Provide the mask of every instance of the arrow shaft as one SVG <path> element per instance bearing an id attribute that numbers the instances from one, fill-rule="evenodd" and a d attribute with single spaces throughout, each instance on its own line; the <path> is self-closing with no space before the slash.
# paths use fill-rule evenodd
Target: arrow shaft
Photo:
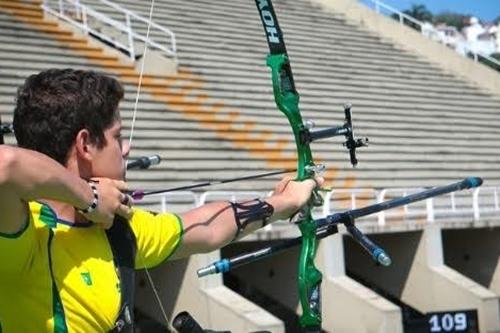
<path id="1" fill-rule="evenodd" d="M 145 191 L 137 190 L 133 191 L 131 195 L 135 200 L 139 200 L 146 196 L 165 193 L 198 188 L 234 182 L 254 179 L 261 178 L 288 173 L 296 171 L 295 169 L 282 169 L 284 170 L 279 170 L 260 174 L 240 177 L 227 179 L 223 180 L 214 181 L 210 181 L 189 185 L 165 189 L 149 191 Z"/>

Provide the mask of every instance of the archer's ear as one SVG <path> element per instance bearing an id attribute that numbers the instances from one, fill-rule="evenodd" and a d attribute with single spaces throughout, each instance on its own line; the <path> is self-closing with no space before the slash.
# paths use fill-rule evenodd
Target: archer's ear
<path id="1" fill-rule="evenodd" d="M 80 158 L 82 158 L 90 161 L 93 157 L 94 153 L 96 149 L 95 144 L 91 142 L 89 130 L 85 129 L 81 129 L 77 134 L 74 145 L 75 145 L 76 152 Z"/>

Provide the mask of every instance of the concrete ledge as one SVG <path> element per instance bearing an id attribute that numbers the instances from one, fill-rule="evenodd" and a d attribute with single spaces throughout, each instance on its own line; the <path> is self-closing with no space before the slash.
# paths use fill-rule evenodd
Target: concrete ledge
<path id="1" fill-rule="evenodd" d="M 224 286 L 218 286 L 220 287 L 210 288 L 203 291 L 207 298 L 208 308 L 208 320 L 214 328 L 229 330 L 233 332 L 248 332 L 265 330 L 278 333 L 285 332 L 284 326 L 283 322 L 251 302 Z"/>
<path id="2" fill-rule="evenodd" d="M 157 267 L 150 272 L 162 303 L 166 311 L 170 321 L 180 312 L 187 311 L 206 329 L 219 330 L 229 330 L 233 332 L 246 332 L 264 330 L 280 333 L 285 332 L 283 322 L 266 311 L 223 285 L 222 275 L 212 275 L 201 279 L 197 277 L 196 270 L 201 267 L 220 258 L 220 251 L 215 251 L 211 253 L 192 256 L 188 259 L 170 261 Z M 161 323 L 165 323 L 159 307 L 145 273 L 138 274 L 137 281 L 136 305 L 141 310 L 154 318 Z"/>
<path id="3" fill-rule="evenodd" d="M 500 257 L 497 262 L 497 263 L 493 277 L 489 287 L 489 289 L 496 293 L 496 295 L 500 296 Z"/>
<path id="4" fill-rule="evenodd" d="M 479 323 L 481 332 L 500 332 L 499 305 L 499 299 L 494 293 L 450 268 L 444 265 L 432 268 L 433 277 L 428 281 L 427 285 L 432 287 L 433 293 L 437 298 L 433 304 L 429 304 L 429 311 L 434 311 L 473 308 L 478 310 Z"/>
<path id="5" fill-rule="evenodd" d="M 197 280 L 201 298 L 192 297 L 189 306 L 204 312 L 203 316 L 206 323 L 211 323 L 206 327 L 212 329 L 229 330 L 235 332 L 246 332 L 264 330 L 281 333 L 285 331 L 284 325 L 282 321 L 248 300 L 223 285 L 222 274 L 210 275 L 200 279 L 196 277 L 196 270 L 201 267 L 204 267 L 220 259 L 220 251 L 213 251 L 212 253 L 196 255 L 193 261 L 196 265 L 190 264 L 191 268 L 188 273 L 190 277 Z M 200 308 L 200 300 L 204 305 Z"/>
<path id="6" fill-rule="evenodd" d="M 161 76 L 165 76 L 165 77 L 177 74 L 178 70 L 178 66 L 177 59 L 173 58 L 168 58 L 164 56 L 161 52 L 154 50 L 148 50 L 145 58 L 143 54 L 136 63 L 135 67 L 138 73 L 143 69 L 143 73 L 147 75 Z"/>
<path id="7" fill-rule="evenodd" d="M 331 332 L 382 332 L 403 332 L 403 324 L 401 311 L 399 307 L 349 277 L 345 273 L 344 247 L 342 234 L 338 233 L 323 240 L 320 244 L 317 257 L 318 263 L 325 275 L 322 284 L 322 306 L 323 328 Z"/>
<path id="8" fill-rule="evenodd" d="M 346 276 L 339 277 L 329 277 L 323 280 L 323 326 L 327 331 L 334 332 L 378 332 L 382 333 L 389 332 L 403 332 L 403 324 L 401 311 L 399 307 L 393 304 L 357 282 Z"/>
<path id="9" fill-rule="evenodd" d="M 500 332 L 500 320 L 499 299 L 493 292 L 446 266 L 443 261 L 441 230 L 438 225 L 429 225 L 425 229 L 421 238 L 407 279 L 401 297 L 402 301 L 422 312 L 474 309 L 478 309 L 479 328 L 481 332 Z"/>
<path id="10" fill-rule="evenodd" d="M 427 39 L 418 32 L 391 19 L 383 16 L 368 8 L 360 4 L 355 0 L 310 0 L 314 3 L 320 4 L 326 11 L 344 14 L 347 20 L 355 24 L 362 26 L 371 31 L 405 49 L 416 54 L 437 65 L 452 74 L 472 82 L 482 89 L 487 91 L 491 94 L 500 97 L 500 74 L 486 66 L 460 56 L 456 52 L 445 46 Z"/>

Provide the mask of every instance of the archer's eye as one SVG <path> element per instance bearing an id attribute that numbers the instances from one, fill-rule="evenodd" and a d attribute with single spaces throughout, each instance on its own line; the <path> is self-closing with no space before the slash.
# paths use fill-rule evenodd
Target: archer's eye
<path id="1" fill-rule="evenodd" d="M 124 139 L 121 134 L 120 132 L 119 134 L 115 135 L 115 139 L 119 144 L 121 148 L 123 145 Z"/>

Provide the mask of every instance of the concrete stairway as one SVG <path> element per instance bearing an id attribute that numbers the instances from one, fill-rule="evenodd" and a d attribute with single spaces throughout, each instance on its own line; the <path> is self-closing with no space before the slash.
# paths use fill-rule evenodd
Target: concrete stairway
<path id="1" fill-rule="evenodd" d="M 347 101 L 352 102 L 357 135 L 370 137 L 371 147 L 359 150 L 360 164 L 356 170 L 349 168 L 347 155 L 337 139 L 313 144 L 317 159 L 327 163 L 329 183 L 334 187 L 372 187 L 437 185 L 470 175 L 484 176 L 487 185 L 497 185 L 500 180 L 495 168 L 500 158 L 495 153 L 499 147 L 499 100 L 469 83 L 452 76 L 427 62 L 384 41 L 369 32 L 348 23 L 339 15 L 327 14 L 306 1 L 277 3 L 276 7 L 287 42 L 305 117 L 315 120 L 318 127 L 340 125 L 343 117 L 342 104 Z M 168 186 L 182 185 L 194 180 L 202 180 L 255 173 L 267 168 L 294 167 L 294 148 L 285 118 L 274 108 L 268 70 L 263 63 L 267 50 L 253 1 L 231 1 L 231 10 L 220 20 L 217 3 L 209 1 L 188 2 L 178 1 L 158 1 L 155 10 L 155 22 L 167 22 L 177 35 L 180 64 L 180 74 L 164 82 L 147 82 L 140 104 L 133 155 L 158 153 L 171 162 L 146 173 L 131 173 L 131 180 L 141 187 L 152 187 L 160 182 Z M 43 68 L 66 66 L 104 69 L 113 72 L 126 82 L 127 95 L 122 107 L 126 125 L 131 120 L 135 90 L 136 75 L 131 65 L 103 53 L 102 47 L 86 45 L 82 38 L 63 32 L 47 34 L 54 26 L 50 24 L 34 29 L 31 21 L 17 22 L 10 16 L 2 15 L 1 40 L 9 44 L 2 52 L 2 109 L 8 118 L 16 85 L 27 75 Z M 232 190 L 269 190 L 273 182 L 267 179 L 223 187 Z M 149 10 L 149 2 L 117 1 L 128 8 L 145 16 Z M 8 12 L 10 1 L 3 1 L 3 13 Z M 36 10 L 22 9 L 34 17 Z"/>
<path id="2" fill-rule="evenodd" d="M 438 185 L 471 175 L 484 176 L 487 185 L 499 185 L 500 99 L 470 82 L 455 76 L 354 24 L 348 23 L 342 13 L 327 13 L 306 0 L 292 1 L 286 0 L 275 4 L 287 42 L 304 115 L 315 121 L 318 127 L 340 125 L 343 117 L 342 103 L 352 101 L 357 135 L 370 137 L 371 147 L 359 151 L 360 166 L 354 171 L 348 165 L 348 156 L 337 140 L 313 144 L 317 159 L 327 163 L 329 184 L 335 188 Z M 183 185 L 192 181 L 244 175 L 278 167 L 294 167 L 294 147 L 286 120 L 274 107 L 268 70 L 263 63 L 267 48 L 253 1 L 236 0 L 226 3 L 223 16 L 219 3 L 211 1 L 157 0 L 155 22 L 165 22 L 177 34 L 180 68 L 178 75 L 167 77 L 145 77 L 134 138 L 133 156 L 159 153 L 166 162 L 149 172 L 130 172 L 130 179 L 134 186 L 145 188 Z M 30 74 L 52 67 L 72 67 L 102 70 L 116 76 L 126 85 L 126 96 L 121 108 L 126 127 L 131 124 L 138 74 L 123 56 L 87 39 L 51 20 L 43 19 L 37 2 L 1 0 L 0 8 L 0 114 L 5 122 L 11 121 L 16 87 Z M 211 308 L 234 317 L 240 330 L 261 328 L 259 318 L 278 331 L 283 329 L 279 320 L 223 288 L 221 278 L 204 282 L 210 288 L 192 290 L 199 282 L 189 280 L 179 293 L 179 302 L 171 304 L 170 310 L 201 299 Z M 359 327 L 378 327 L 378 331 L 401 331 L 400 310 L 344 275 L 329 274 L 324 288 L 341 312 L 345 300 L 365 309 L 359 315 L 370 313 L 370 323 Z M 273 180 L 267 179 L 218 187 L 230 190 L 270 190 Z M 319 254 L 325 262 L 344 266 L 341 245 L 334 254 L 329 250 Z M 149 2 L 116 1 L 146 17 L 149 12 Z M 205 258 L 194 259 L 177 270 L 193 273 Z M 326 321 L 327 328 L 346 323 L 334 317 Z M 150 299 L 143 290 L 138 301 L 152 307 Z M 162 279 L 162 291 L 170 290 L 172 280 Z M 179 209 L 192 205 L 187 198 L 180 198 Z M 152 198 L 145 205 L 158 209 L 157 202 Z M 219 319 L 205 314 L 204 320 L 214 323 Z M 498 317 L 494 317 L 491 327 L 498 327 Z M 422 310 L 436 310 L 433 304 Z M 409 295 L 408 303 L 416 302 Z M 165 277 L 163 270 L 157 277 Z"/>
<path id="3" fill-rule="evenodd" d="M 193 181 L 210 179 L 217 176 L 222 177 L 245 175 L 252 171 L 261 171 L 266 167 L 262 161 L 253 159 L 244 149 L 239 148 L 229 141 L 221 140 L 219 135 L 206 126 L 201 128 L 197 119 L 207 122 L 213 121 L 213 116 L 207 119 L 203 112 L 201 103 L 194 104 L 184 100 L 192 87 L 199 85 L 199 78 L 187 69 L 181 69 L 175 77 L 164 78 L 144 77 L 135 133 L 131 157 L 159 153 L 165 162 L 150 173 L 130 172 L 129 176 L 135 187 L 152 188 L 160 182 L 165 186 L 173 186 L 184 185 Z M 44 20 L 38 3 L 22 3 L 15 1 L 3 1 L 0 5 L 0 39 L 4 44 L 0 56 L 0 106 L 3 122 L 11 122 L 14 103 L 15 91 L 26 77 L 43 69 L 55 67 L 70 67 L 105 71 L 116 76 L 125 84 L 126 92 L 125 101 L 121 104 L 123 117 L 126 125 L 130 126 L 137 89 L 138 74 L 128 59 L 98 43 L 92 42 L 85 36 L 81 36 L 51 20 Z M 184 205 L 192 207 L 194 203 L 182 197 L 176 207 L 181 210 Z M 212 104 L 213 109 L 223 107 L 222 101 L 217 101 Z M 165 101 L 177 104 L 178 108 L 171 110 Z M 157 199 L 151 199 L 152 208 L 159 208 Z M 231 167 L 225 168 L 226 162 L 235 160 Z M 199 174 L 200 161 L 206 168 Z M 224 121 L 218 121 L 221 125 L 220 131 L 224 132 Z M 8 143 L 14 143 L 13 137 L 6 137 Z M 231 118 L 231 113 L 225 112 Z M 214 170 L 220 174 L 215 175 Z"/>
<path id="4" fill-rule="evenodd" d="M 315 151 L 333 172 L 327 174 L 334 187 L 363 187 L 414 186 L 445 183 L 468 175 L 484 176 L 487 185 L 497 185 L 500 181 L 496 167 L 500 159 L 495 151 L 499 149 L 500 99 L 464 80 L 453 76 L 422 58 L 403 50 L 367 31 L 346 21 L 341 14 L 329 14 L 307 1 L 277 1 L 275 5 L 287 43 L 298 88 L 301 95 L 301 107 L 305 116 L 316 121 L 319 127 L 340 124 L 342 120 L 342 103 L 352 101 L 357 134 L 369 137 L 373 146 L 359 151 L 360 164 L 356 170 L 350 169 L 345 152 L 336 140 L 314 144 Z M 264 138 L 259 143 L 266 149 L 265 142 L 289 142 L 279 146 L 277 153 L 266 158 L 270 165 L 292 166 L 294 147 L 289 140 L 288 127 L 283 117 L 274 107 L 268 71 L 264 64 L 264 57 L 267 51 L 262 29 L 252 1 L 232 1 L 222 17 L 219 2 L 208 1 L 156 1 L 155 22 L 165 22 L 177 34 L 180 65 L 188 67 L 203 78 L 204 84 L 189 91 L 192 97 L 203 95 L 222 100 L 225 106 L 239 113 L 235 122 L 256 124 L 253 131 L 274 133 L 273 138 Z M 149 3 L 120 0 L 120 4 L 143 15 L 149 13 Z M 96 1 L 83 1 L 99 8 Z M 246 189 L 246 185 L 236 185 L 232 188 Z"/>

